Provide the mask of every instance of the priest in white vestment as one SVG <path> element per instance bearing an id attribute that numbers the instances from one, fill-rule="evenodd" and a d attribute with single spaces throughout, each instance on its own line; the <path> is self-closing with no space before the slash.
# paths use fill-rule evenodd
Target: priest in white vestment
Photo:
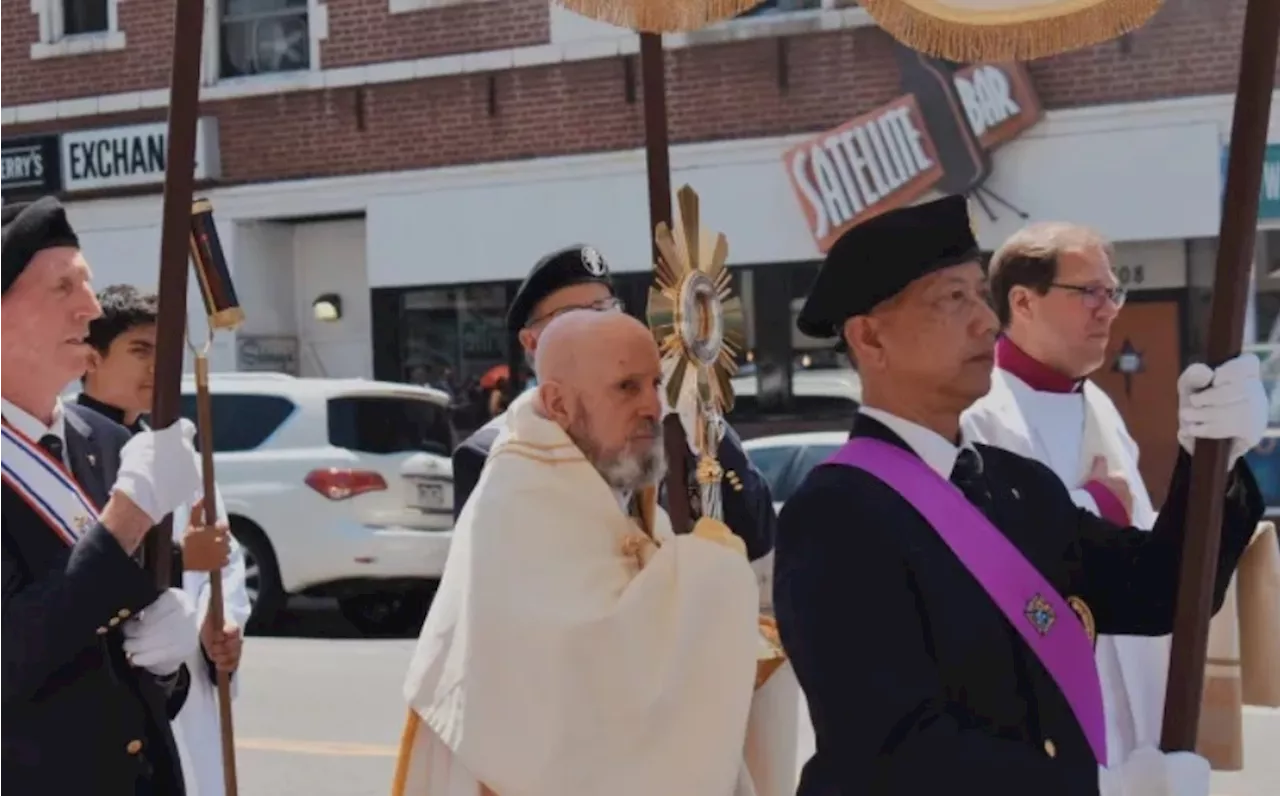
<path id="1" fill-rule="evenodd" d="M 1004 332 L 998 343 L 991 391 L 962 417 L 966 437 L 1038 460 L 1054 471 L 1070 490 L 1075 503 L 1118 524 L 1150 529 L 1157 517 L 1138 468 L 1138 449 L 1110 397 L 1086 378 L 1103 365 L 1110 328 L 1126 297 L 1112 272 L 1110 246 L 1093 231 L 1066 223 L 1041 223 L 1028 226 L 1011 237 L 992 257 L 989 274 L 994 304 Z M 1108 754 L 1114 768 L 1139 748 L 1159 746 L 1170 645 L 1169 637 L 1100 636 L 1096 651 L 1107 723 Z"/>
<path id="2" fill-rule="evenodd" d="M 543 332 L 536 356 L 537 387 L 516 398 L 471 499 L 460 516 L 445 574 L 412 659 L 404 690 L 410 707 L 392 792 L 406 796 L 753 796 L 747 737 L 760 648 L 757 583 L 741 541 L 716 521 L 703 519 L 691 534 L 675 536 L 656 502 L 656 487 L 663 474 L 661 369 L 650 331 L 629 315 L 572 311 L 552 321 Z"/>

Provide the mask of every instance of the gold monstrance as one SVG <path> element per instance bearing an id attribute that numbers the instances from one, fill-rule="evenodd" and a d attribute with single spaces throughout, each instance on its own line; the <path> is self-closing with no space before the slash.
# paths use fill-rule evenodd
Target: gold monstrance
<path id="1" fill-rule="evenodd" d="M 678 211 L 674 236 L 665 223 L 659 223 L 654 234 L 659 253 L 648 303 L 648 320 L 660 350 L 667 379 L 665 388 L 668 404 L 684 418 L 693 418 L 691 446 L 698 460 L 696 472 L 702 516 L 722 520 L 721 489 L 722 471 L 716 456 L 724 434 L 723 417 L 732 408 L 734 399 L 730 379 L 737 372 L 736 356 L 742 351 L 744 342 L 741 300 L 732 296 L 731 275 L 726 267 L 728 248 L 726 236 L 705 231 L 700 224 L 698 195 L 686 184 L 677 193 Z"/>

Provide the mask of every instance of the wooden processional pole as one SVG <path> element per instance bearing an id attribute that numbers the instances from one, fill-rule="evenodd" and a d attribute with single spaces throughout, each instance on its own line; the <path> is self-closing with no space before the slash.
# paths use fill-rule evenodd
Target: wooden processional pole
<path id="1" fill-rule="evenodd" d="M 655 265 L 660 257 L 655 237 L 659 223 L 673 229 L 664 57 L 662 34 L 641 31 L 639 35 L 649 207 L 649 237 L 652 242 L 651 260 Z M 667 509 L 672 529 L 679 534 L 692 529 L 692 514 L 686 465 L 688 445 L 686 433 L 678 416 L 671 413 L 663 422 L 664 446 L 667 453 L 668 469 L 666 477 Z"/>
<path id="2" fill-rule="evenodd" d="M 195 160 L 204 16 L 204 0 L 176 0 L 166 150 L 159 279 L 155 379 L 151 424 L 160 430 L 179 420 L 184 352 L 186 346 L 188 269 L 189 259 L 194 253 L 206 304 L 213 302 L 226 309 L 226 301 L 236 304 L 209 207 L 196 208 L 193 201 Z M 211 438 L 212 415 L 208 400 L 206 348 L 195 350 L 197 375 L 201 381 L 199 414 L 204 488 L 203 515 L 205 527 L 196 534 L 205 540 L 203 561 L 192 561 L 192 569 L 208 572 L 211 584 L 210 616 L 220 629 L 223 603 L 220 561 L 210 560 L 208 542 L 217 521 Z M 143 547 L 144 564 L 161 590 L 171 587 L 182 574 L 173 568 L 173 517 L 169 514 L 148 534 Z M 234 796 L 238 793 L 228 673 L 216 673 L 225 795 Z M 209 340 L 216 328 L 238 322 L 238 305 L 232 323 L 209 312 Z"/>
<path id="3" fill-rule="evenodd" d="M 157 341 L 153 404 L 150 421 L 155 428 L 164 429 L 179 418 L 185 339 L 189 241 L 194 182 L 196 130 L 198 117 L 204 7 L 202 0 L 176 0 L 166 152 L 158 298 Z M 170 515 L 147 535 L 144 545 L 144 562 L 160 588 L 168 588 L 175 582 L 172 567 L 172 519 Z"/>
<path id="4" fill-rule="evenodd" d="M 1245 316 L 1256 235 L 1261 183 L 1280 36 L 1280 0 L 1248 0 L 1226 175 L 1206 355 L 1207 363 L 1217 365 L 1241 353 Z M 1223 500 L 1230 440 L 1197 440 L 1192 458 L 1190 490 L 1161 741 L 1163 751 L 1195 751 L 1202 701 L 1210 619 L 1220 543 Z"/>

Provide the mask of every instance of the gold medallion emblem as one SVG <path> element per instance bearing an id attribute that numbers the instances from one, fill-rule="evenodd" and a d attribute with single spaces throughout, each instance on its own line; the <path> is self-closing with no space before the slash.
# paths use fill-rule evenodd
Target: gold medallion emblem
<path id="1" fill-rule="evenodd" d="M 85 533 L 92 525 L 91 518 L 81 515 L 74 518 L 73 523 L 78 533 Z"/>
<path id="2" fill-rule="evenodd" d="M 1091 643 L 1096 645 L 1096 623 L 1090 609 L 1082 598 L 1075 596 L 1067 597 L 1067 603 L 1079 618 Z"/>
<path id="3" fill-rule="evenodd" d="M 1025 616 L 1042 636 L 1047 634 L 1056 620 L 1055 612 L 1050 604 L 1040 594 L 1036 594 L 1033 598 L 1029 600 L 1024 610 Z"/>

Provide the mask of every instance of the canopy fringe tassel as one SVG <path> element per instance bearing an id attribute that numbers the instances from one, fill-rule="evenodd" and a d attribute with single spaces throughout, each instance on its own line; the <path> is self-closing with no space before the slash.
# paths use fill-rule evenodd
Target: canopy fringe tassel
<path id="1" fill-rule="evenodd" d="M 966 64 L 977 63 L 1024 62 L 1102 43 L 1126 34 L 1146 24 L 1162 6 L 1164 0 L 1112 0 L 1092 4 L 1080 10 L 1057 14 L 1041 19 L 1013 19 L 1000 23 L 996 12 L 984 14 L 982 23 L 946 20 L 915 7 L 910 0 L 859 0 L 861 4 L 880 27 L 904 44 L 931 56 Z"/>

